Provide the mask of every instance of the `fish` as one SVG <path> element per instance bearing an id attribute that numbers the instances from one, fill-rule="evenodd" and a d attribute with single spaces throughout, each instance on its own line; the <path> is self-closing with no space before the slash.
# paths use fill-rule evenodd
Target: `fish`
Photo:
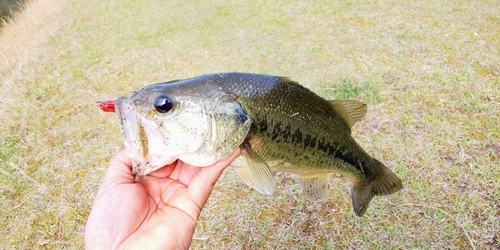
<path id="1" fill-rule="evenodd" d="M 129 96 L 122 96 L 111 102 L 100 103 L 101 107 L 116 112 L 123 141 L 133 164 L 133 174 L 146 175 L 177 160 L 199 167 L 209 166 L 226 157 L 239 147 L 242 151 L 230 164 L 245 184 L 264 194 L 273 194 L 275 187 L 273 172 L 284 172 L 294 175 L 308 200 L 319 201 L 325 199 L 328 193 L 331 173 L 336 173 L 348 178 L 352 184 L 351 197 L 354 213 L 358 216 L 364 215 L 373 197 L 392 194 L 402 189 L 402 181 L 385 165 L 368 154 L 354 139 L 351 132 L 352 126 L 363 118 L 367 112 L 367 104 L 354 100 L 327 100 L 287 77 L 250 73 L 229 72 L 204 75 L 192 78 L 170 81 L 147 86 Z"/>

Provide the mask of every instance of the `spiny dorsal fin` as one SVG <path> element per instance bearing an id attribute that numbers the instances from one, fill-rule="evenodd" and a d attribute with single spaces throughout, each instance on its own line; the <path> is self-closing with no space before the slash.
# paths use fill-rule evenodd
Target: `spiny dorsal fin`
<path id="1" fill-rule="evenodd" d="M 367 105 L 361 102 L 354 100 L 332 100 L 331 102 L 334 108 L 346 121 L 349 125 L 351 127 L 365 116 L 367 112 Z"/>

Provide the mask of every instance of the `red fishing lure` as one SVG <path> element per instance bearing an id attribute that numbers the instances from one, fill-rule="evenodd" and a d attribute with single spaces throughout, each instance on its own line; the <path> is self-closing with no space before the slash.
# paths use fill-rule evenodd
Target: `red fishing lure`
<path id="1" fill-rule="evenodd" d="M 99 107 L 102 111 L 107 112 L 115 112 L 115 100 L 111 100 L 107 101 L 101 102 L 99 104 Z"/>

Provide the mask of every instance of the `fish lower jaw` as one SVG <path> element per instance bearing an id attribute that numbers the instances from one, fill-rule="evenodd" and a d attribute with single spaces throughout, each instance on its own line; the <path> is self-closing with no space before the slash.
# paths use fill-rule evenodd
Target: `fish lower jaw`
<path id="1" fill-rule="evenodd" d="M 177 159 L 177 158 L 161 156 L 162 155 L 149 155 L 144 159 L 132 159 L 132 174 L 136 175 L 143 176 L 147 175 L 167 165 L 174 163 Z"/>

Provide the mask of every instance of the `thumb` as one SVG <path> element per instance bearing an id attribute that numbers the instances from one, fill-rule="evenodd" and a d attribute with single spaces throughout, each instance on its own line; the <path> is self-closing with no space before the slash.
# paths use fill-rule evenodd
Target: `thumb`
<path id="1" fill-rule="evenodd" d="M 113 159 L 111 160 L 110 165 L 103 179 L 99 193 L 111 187 L 122 184 L 133 183 L 135 182 L 135 177 L 132 173 L 132 161 L 130 157 L 128 157 L 126 148 L 115 155 Z"/>

